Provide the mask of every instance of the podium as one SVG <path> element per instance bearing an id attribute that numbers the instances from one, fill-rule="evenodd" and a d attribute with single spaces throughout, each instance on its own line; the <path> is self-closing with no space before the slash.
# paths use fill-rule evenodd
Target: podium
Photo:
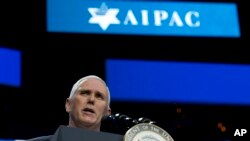
<path id="1" fill-rule="evenodd" d="M 51 141 L 123 141 L 124 136 L 122 135 L 111 133 L 99 131 L 91 131 L 86 129 L 78 128 L 74 128 L 62 125 L 60 125 L 53 136 L 50 140 Z"/>

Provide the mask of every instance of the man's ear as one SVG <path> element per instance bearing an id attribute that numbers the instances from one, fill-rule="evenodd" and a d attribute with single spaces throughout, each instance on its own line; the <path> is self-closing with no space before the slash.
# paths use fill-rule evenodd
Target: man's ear
<path id="1" fill-rule="evenodd" d="M 68 98 L 67 97 L 65 104 L 65 108 L 67 113 L 69 113 L 71 110 L 71 100 Z"/>

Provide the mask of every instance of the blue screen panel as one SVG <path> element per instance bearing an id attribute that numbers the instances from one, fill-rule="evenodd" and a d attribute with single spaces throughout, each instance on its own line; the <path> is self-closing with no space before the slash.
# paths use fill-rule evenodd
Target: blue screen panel
<path id="1" fill-rule="evenodd" d="M 110 59 L 106 61 L 106 77 L 111 93 L 111 97 L 113 101 L 132 101 L 155 102 L 199 103 L 210 104 L 227 104 L 246 105 L 250 105 L 250 65 L 223 64 L 180 62 L 147 61 L 133 60 L 114 60 Z"/>
<path id="2" fill-rule="evenodd" d="M 236 38 L 240 37 L 240 31 L 237 7 L 236 3 L 189 2 L 151 1 L 122 1 L 108 0 L 104 1 L 100 0 L 76 0 L 72 1 L 66 0 L 47 0 L 47 32 L 79 33 L 115 34 L 138 35 L 176 36 L 189 36 L 222 37 L 231 37 Z"/>
<path id="3" fill-rule="evenodd" d="M 0 46 L 0 84 L 11 86 L 18 87 L 21 85 L 21 53 L 20 51 L 6 48 L 1 48 Z"/>

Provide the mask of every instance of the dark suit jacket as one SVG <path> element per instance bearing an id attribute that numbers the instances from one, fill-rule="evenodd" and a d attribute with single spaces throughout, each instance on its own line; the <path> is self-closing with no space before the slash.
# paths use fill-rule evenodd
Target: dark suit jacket
<path id="1" fill-rule="evenodd" d="M 50 141 L 50 139 L 51 139 L 53 135 L 49 135 L 47 136 L 42 136 L 30 139 L 26 140 L 27 141 Z"/>

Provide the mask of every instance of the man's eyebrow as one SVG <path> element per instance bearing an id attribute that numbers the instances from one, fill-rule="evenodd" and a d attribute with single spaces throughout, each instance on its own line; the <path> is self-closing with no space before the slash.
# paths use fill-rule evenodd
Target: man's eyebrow
<path id="1" fill-rule="evenodd" d="M 82 92 L 91 92 L 91 90 L 83 88 L 79 88 L 79 90 L 77 91 Z M 94 93 L 99 94 L 104 96 L 104 93 L 101 92 L 97 90 L 97 91 Z"/>
<path id="2" fill-rule="evenodd" d="M 101 91 L 96 91 L 96 94 L 99 94 L 104 96 L 104 93 L 100 92 Z"/>
<path id="3" fill-rule="evenodd" d="M 83 88 L 79 88 L 78 91 L 81 92 L 90 92 L 90 90 Z"/>

